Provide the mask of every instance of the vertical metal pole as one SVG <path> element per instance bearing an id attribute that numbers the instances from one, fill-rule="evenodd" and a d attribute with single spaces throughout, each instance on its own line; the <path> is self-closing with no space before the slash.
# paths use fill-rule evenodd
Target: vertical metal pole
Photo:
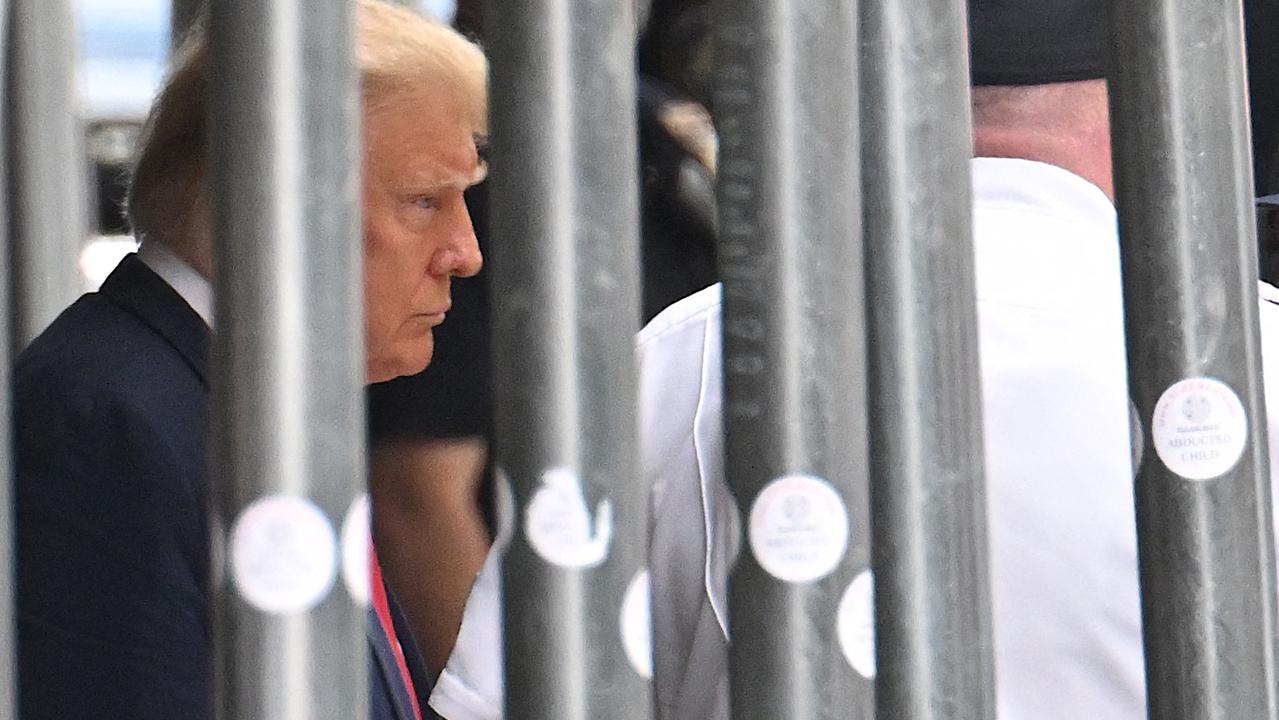
<path id="1" fill-rule="evenodd" d="M 14 579 L 11 412 L 10 371 L 10 293 L 13 271 L 9 225 L 0 219 L 0 440 L 0 555 L 0 720 L 12 720 L 17 712 L 14 667 L 16 640 L 14 616 Z M 8 97 L 8 83 L 12 77 L 7 73 L 11 40 L 10 31 L 10 3 L 0 3 L 0 97 Z M 10 183 L 9 148 L 0 140 L 0 218 L 8 218 Z M 5 139 L 10 119 L 9 104 L 0 106 L 0 139 Z"/>
<path id="2" fill-rule="evenodd" d="M 368 714 L 366 608 L 352 596 L 368 583 L 363 568 L 344 568 L 346 583 L 336 583 L 339 556 L 335 533 L 366 484 L 362 392 L 364 364 L 359 216 L 356 203 L 359 165 L 357 80 L 353 64 L 353 5 L 347 0 L 222 0 L 211 6 L 209 45 L 217 307 L 214 347 L 214 464 L 211 477 L 215 502 L 215 646 L 218 717 L 299 720 L 365 718 Z"/>
<path id="3" fill-rule="evenodd" d="M 491 62 L 491 106 L 493 243 L 492 270 L 498 473 L 510 481 L 518 512 L 503 571 L 505 622 L 506 717 L 534 720 L 648 719 L 650 702 L 645 561 L 647 493 L 638 470 L 636 375 L 633 341 L 639 318 L 638 207 L 632 23 L 629 0 L 530 0 L 520 3 L 490 2 L 485 15 L 502 20 L 486 34 Z"/>
<path id="4" fill-rule="evenodd" d="M 12 352 L 19 352 L 77 297 L 81 285 L 78 270 L 79 253 L 87 231 L 87 162 L 82 151 L 82 129 L 74 98 L 75 41 L 70 0 L 10 0 L 9 59 L 6 105 L 10 114 L 8 133 L 11 169 L 11 256 L 15 271 L 12 276 Z"/>
<path id="5" fill-rule="evenodd" d="M 1260 371 L 1256 282 L 1257 265 L 1239 3 L 1198 0 L 1117 0 L 1112 4 L 1110 94 L 1124 282 L 1128 357 L 1130 390 L 1147 428 L 1145 458 L 1135 483 L 1149 715 L 1151 719 L 1276 719 L 1275 573 L 1267 440 Z"/>
<path id="6" fill-rule="evenodd" d="M 714 100 L 721 139 L 718 196 L 723 309 L 725 472 L 745 519 L 747 547 L 730 578 L 732 717 L 765 719 L 872 718 L 873 657 L 866 634 L 846 631 L 846 625 L 865 626 L 870 612 L 869 547 L 864 367 L 865 362 L 858 117 L 857 2 L 728 0 L 718 3 Z"/>
<path id="7" fill-rule="evenodd" d="M 863 118 L 866 214 L 866 268 L 869 304 L 872 506 L 879 670 L 877 717 L 909 719 L 994 718 L 995 706 L 989 589 L 970 172 L 971 129 L 964 4 L 958 0 L 863 0 L 864 87 Z"/>

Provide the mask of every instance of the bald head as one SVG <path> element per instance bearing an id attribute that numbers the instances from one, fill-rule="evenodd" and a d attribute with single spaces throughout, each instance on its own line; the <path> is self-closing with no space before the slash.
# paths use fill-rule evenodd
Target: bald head
<path id="1" fill-rule="evenodd" d="M 1104 79 L 1020 86 L 979 86 L 972 89 L 974 156 L 1014 158 L 1038 161 L 1064 168 L 1090 181 L 1113 199 L 1107 90 Z"/>

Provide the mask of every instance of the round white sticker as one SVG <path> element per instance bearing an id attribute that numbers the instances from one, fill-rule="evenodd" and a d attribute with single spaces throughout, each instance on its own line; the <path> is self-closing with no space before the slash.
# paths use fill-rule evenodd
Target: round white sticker
<path id="1" fill-rule="evenodd" d="M 1248 424 L 1245 410 L 1237 394 L 1227 384 L 1212 378 L 1190 378 L 1175 383 L 1162 394 L 1154 409 L 1152 424 L 1152 440 L 1158 456 L 1166 467 L 1179 476 L 1194 480 L 1208 480 L 1221 476 L 1233 468 L 1243 454 L 1248 438 Z"/>
<path id="2" fill-rule="evenodd" d="M 341 530 L 342 570 L 344 583 L 350 595 L 357 604 L 367 606 L 370 601 L 371 568 L 369 563 L 372 543 L 370 519 L 370 502 L 368 494 L 364 493 L 353 500 L 345 516 Z"/>
<path id="3" fill-rule="evenodd" d="M 849 536 L 849 523 L 846 508 L 840 496 L 831 485 L 822 479 L 805 475 L 795 475 L 781 478 L 772 482 L 756 497 L 751 510 L 749 524 L 749 541 L 756 560 L 768 573 L 781 580 L 794 583 L 812 582 L 823 578 L 835 569 L 845 554 Z"/>
<path id="4" fill-rule="evenodd" d="M 875 640 L 873 594 L 873 579 L 870 570 L 864 570 L 855 577 L 843 595 L 837 612 L 837 634 L 843 654 L 853 669 L 867 679 L 873 679 L 876 673 Z"/>
<path id="5" fill-rule="evenodd" d="M 651 639 L 650 590 L 649 573 L 645 570 L 639 570 L 631 581 L 624 595 L 620 616 L 621 639 L 626 657 L 636 672 L 646 679 L 653 679 L 653 665 Z"/>
<path id="6" fill-rule="evenodd" d="M 525 510 L 525 534 L 530 545 L 538 555 L 548 562 L 561 567 L 578 569 L 596 566 L 607 557 L 613 528 L 611 502 L 605 498 L 598 503 L 593 516 L 587 506 L 581 482 L 575 474 L 566 469 L 552 469 L 543 474 L 540 487 L 534 493 Z"/>
<path id="7" fill-rule="evenodd" d="M 322 510 L 306 498 L 277 494 L 257 500 L 244 509 L 232 528 L 230 540 L 230 561 L 233 584 L 247 603 L 265 612 L 283 614 L 309 611 L 325 598 L 336 580 L 336 538 L 331 524 Z"/>

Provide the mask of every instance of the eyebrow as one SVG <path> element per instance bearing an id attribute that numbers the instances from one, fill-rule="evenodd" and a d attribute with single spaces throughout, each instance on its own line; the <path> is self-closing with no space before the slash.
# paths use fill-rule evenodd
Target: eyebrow
<path id="1" fill-rule="evenodd" d="M 437 176 L 418 185 L 414 193 L 432 192 L 457 188 L 466 189 L 482 183 L 488 176 L 488 164 L 482 160 L 477 162 L 473 170 L 468 174 L 451 174 L 446 178 Z"/>
<path id="2" fill-rule="evenodd" d="M 477 161 L 474 171 L 470 177 L 467 186 L 468 187 L 480 184 L 486 180 L 488 175 L 488 163 L 482 158 Z"/>

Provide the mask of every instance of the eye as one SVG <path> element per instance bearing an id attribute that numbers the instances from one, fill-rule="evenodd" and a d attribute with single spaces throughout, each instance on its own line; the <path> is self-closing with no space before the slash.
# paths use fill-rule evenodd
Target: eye
<path id="1" fill-rule="evenodd" d="M 411 203 L 415 208 L 425 210 L 437 210 L 441 205 L 441 201 L 437 196 L 431 195 L 419 196 L 412 198 Z"/>

